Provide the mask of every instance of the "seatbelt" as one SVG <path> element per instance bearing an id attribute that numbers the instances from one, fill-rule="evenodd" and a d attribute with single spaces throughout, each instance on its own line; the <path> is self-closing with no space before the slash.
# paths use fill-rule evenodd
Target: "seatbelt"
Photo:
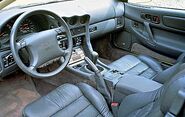
<path id="1" fill-rule="evenodd" d="M 176 117 L 180 112 L 180 111 L 182 108 L 184 104 L 185 100 L 185 89 L 181 89 L 180 91 L 179 89 L 178 95 L 176 97 L 169 110 L 166 114 L 165 117 Z"/>

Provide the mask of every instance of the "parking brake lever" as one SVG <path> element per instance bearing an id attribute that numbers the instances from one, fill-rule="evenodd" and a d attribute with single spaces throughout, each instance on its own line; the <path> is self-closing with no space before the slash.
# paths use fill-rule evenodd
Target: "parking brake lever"
<path id="1" fill-rule="evenodd" d="M 92 61 L 87 57 L 84 58 L 84 59 L 89 66 L 89 68 L 90 66 L 92 70 L 95 74 L 95 79 L 97 88 L 100 93 L 110 102 L 111 100 L 111 95 L 109 90 L 105 82 L 103 77 L 100 72 L 100 71 Z"/>

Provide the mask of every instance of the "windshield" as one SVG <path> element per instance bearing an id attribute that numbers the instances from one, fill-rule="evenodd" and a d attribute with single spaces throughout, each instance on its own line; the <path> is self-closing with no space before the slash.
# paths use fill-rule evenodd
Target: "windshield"
<path id="1" fill-rule="evenodd" d="M 66 0 L 0 0 L 0 3 L 5 4 L 6 4 L 4 8 L 2 9 L 12 8 L 10 7 L 24 6 L 32 4 L 36 4 L 45 3 L 51 2 L 64 1 L 68 1 Z"/>

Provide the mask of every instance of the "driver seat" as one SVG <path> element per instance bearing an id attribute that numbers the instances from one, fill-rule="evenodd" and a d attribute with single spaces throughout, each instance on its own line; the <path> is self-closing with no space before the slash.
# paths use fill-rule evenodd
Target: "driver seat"
<path id="1" fill-rule="evenodd" d="M 88 85 L 84 83 L 81 83 L 77 85 L 67 84 L 62 85 L 56 89 L 45 96 L 41 98 L 30 104 L 24 109 L 23 114 L 24 117 L 73 117 L 113 117 L 112 113 L 111 113 L 103 96 L 96 90 L 89 85 Z"/>
<path id="2" fill-rule="evenodd" d="M 90 86 L 81 82 L 80 84 L 76 85 L 69 84 L 65 84 L 59 87 L 55 90 L 43 97 L 35 101 L 27 106 L 23 111 L 23 116 L 26 117 L 69 117 L 113 117 L 113 115 L 109 109 L 107 104 L 103 96 L 96 90 Z M 165 83 L 162 87 L 156 90 L 149 92 L 139 93 L 133 94 L 128 96 L 123 99 L 120 105 L 117 113 L 118 117 L 165 117 L 166 113 L 170 112 L 171 107 L 174 103 L 179 93 L 179 90 L 185 90 L 185 63 L 178 68 L 178 72 L 172 73 L 169 81 Z"/>

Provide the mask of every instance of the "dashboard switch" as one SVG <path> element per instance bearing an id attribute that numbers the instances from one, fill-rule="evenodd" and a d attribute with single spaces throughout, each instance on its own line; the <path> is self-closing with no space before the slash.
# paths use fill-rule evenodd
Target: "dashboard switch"
<path id="1" fill-rule="evenodd" d="M 153 16 L 152 22 L 153 21 L 155 23 L 159 24 L 160 23 L 160 19 L 159 16 Z"/>
<path id="2" fill-rule="evenodd" d="M 5 68 L 6 68 L 15 63 L 15 61 L 13 57 L 12 53 L 8 53 L 10 54 L 3 56 L 2 60 L 3 58 L 3 62 Z"/>

